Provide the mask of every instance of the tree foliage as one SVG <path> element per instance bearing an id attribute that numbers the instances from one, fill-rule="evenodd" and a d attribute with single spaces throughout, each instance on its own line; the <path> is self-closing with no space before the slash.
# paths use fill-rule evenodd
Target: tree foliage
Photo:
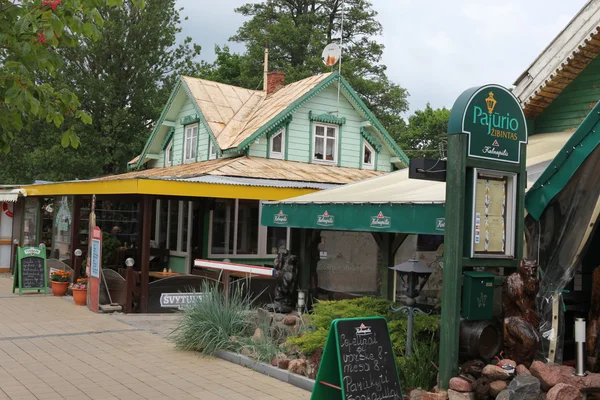
<path id="1" fill-rule="evenodd" d="M 79 109 L 80 103 L 76 95 L 67 88 L 56 88 L 48 82 L 39 78 L 44 75 L 54 76 L 63 61 L 57 49 L 76 46 L 81 38 L 97 39 L 103 19 L 97 7 L 119 5 L 120 0 L 43 0 L 39 1 L 27 0 L 0 0 L 0 151 L 8 152 L 12 139 L 33 119 L 40 119 L 59 127 L 68 119 L 67 129 L 62 134 L 62 144 L 76 146 L 80 143 L 72 124 L 75 119 L 90 124 L 90 116 Z M 143 6 L 143 0 L 135 0 L 136 6 Z"/>
<path id="2" fill-rule="evenodd" d="M 450 114 L 450 110 L 445 108 L 433 109 L 428 102 L 424 110 L 418 110 L 408 118 L 408 127 L 399 139 L 399 144 L 405 151 L 410 158 L 415 157 L 438 158 L 440 155 L 440 149 L 447 150 L 447 145 L 445 141 Z"/>
<path id="3" fill-rule="evenodd" d="M 253 89 L 262 87 L 264 46 L 268 42 L 269 52 L 269 69 L 286 72 L 286 81 L 291 82 L 328 70 L 321 61 L 321 51 L 330 42 L 340 42 L 342 19 L 342 0 L 270 0 L 265 2 L 247 3 L 235 11 L 249 18 L 230 40 L 246 44 L 245 54 L 233 54 L 227 46 L 216 48 L 217 60 L 213 63 L 203 65 L 201 75 L 206 78 Z M 381 62 L 384 46 L 375 39 L 382 34 L 382 26 L 376 19 L 377 13 L 370 2 L 365 0 L 344 0 L 342 74 L 394 137 L 399 137 L 406 124 L 400 115 L 408 109 L 407 91 L 388 79 L 385 66 Z"/>
<path id="4" fill-rule="evenodd" d="M 181 32 L 179 10 L 175 6 L 175 0 L 148 0 L 142 10 L 131 1 L 126 1 L 118 7 L 103 5 L 97 7 L 95 13 L 104 23 L 98 29 L 97 35 L 80 37 L 76 47 L 58 47 L 53 51 L 60 62 L 55 74 L 40 74 L 39 81 L 60 91 L 69 91 L 78 100 L 79 108 L 85 111 L 88 125 L 75 120 L 71 124 L 71 139 L 76 132 L 75 142 L 57 141 L 57 128 L 49 127 L 33 120 L 13 149 L 7 156 L 0 156 L 0 164 L 6 160 L 11 168 L 0 172 L 0 181 L 25 183 L 35 179 L 56 180 L 80 178 L 123 172 L 129 160 L 138 154 L 150 132 L 151 126 L 158 118 L 176 79 L 181 74 L 195 74 L 199 65 L 195 60 L 201 49 L 187 37 L 177 46 L 176 36 Z M 63 146 L 82 144 L 76 149 Z"/>

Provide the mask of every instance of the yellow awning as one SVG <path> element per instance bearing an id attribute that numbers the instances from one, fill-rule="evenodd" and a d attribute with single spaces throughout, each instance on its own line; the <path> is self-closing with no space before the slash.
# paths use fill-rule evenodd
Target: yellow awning
<path id="1" fill-rule="evenodd" d="M 232 198 L 259 200 L 278 200 L 313 193 L 316 189 L 287 187 L 276 187 L 207 183 L 170 180 L 130 179 L 112 180 L 77 181 L 27 186 L 27 193 L 31 196 L 84 195 L 126 195 L 130 194 L 147 195 L 193 197 Z"/>

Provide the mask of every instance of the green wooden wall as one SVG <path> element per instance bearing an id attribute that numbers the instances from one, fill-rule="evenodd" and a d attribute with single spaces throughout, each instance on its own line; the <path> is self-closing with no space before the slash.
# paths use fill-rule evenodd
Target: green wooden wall
<path id="1" fill-rule="evenodd" d="M 311 162 L 311 138 L 309 112 L 316 115 L 335 111 L 337 106 L 337 85 L 331 85 L 309 101 L 294 113 L 286 139 L 287 159 L 291 161 Z M 340 167 L 360 168 L 360 159 L 362 155 L 362 150 L 360 128 L 366 118 L 356 111 L 342 94 L 340 98 L 340 117 L 346 118 L 346 123 L 342 125 L 340 138 L 341 146 Z M 173 143 L 173 165 L 178 165 L 183 162 L 184 126 L 179 123 L 182 118 L 197 114 L 191 100 L 187 99 L 176 116 L 177 125 L 172 139 Z M 209 159 L 209 134 L 203 125 L 199 123 L 198 151 L 197 161 L 203 161 Z M 258 157 L 267 157 L 268 139 L 264 135 L 248 149 L 248 155 Z M 383 146 L 377 157 L 377 170 L 388 171 L 392 169 L 390 162 L 392 155 L 386 146 Z M 164 166 L 164 149 L 159 160 L 153 160 L 147 165 L 151 168 Z"/>
<path id="2" fill-rule="evenodd" d="M 596 57 L 579 75 L 574 81 L 565 88 L 562 92 L 536 119 L 534 125 L 534 132 L 539 133 L 558 132 L 577 128 L 593 107 L 600 99 L 600 57 Z"/>
<path id="3" fill-rule="evenodd" d="M 175 256 L 170 256 L 169 259 L 169 269 L 170 267 L 173 272 L 183 273 L 187 273 L 186 263 L 186 259 L 185 257 Z"/>
<path id="4" fill-rule="evenodd" d="M 331 85 L 325 89 L 301 107 L 293 114 L 293 118 L 289 126 L 287 139 L 287 160 L 302 162 L 311 162 L 311 126 L 309 116 L 309 111 L 314 115 L 329 113 L 337 110 L 337 85 Z M 340 117 L 346 117 L 346 123 L 341 126 L 341 152 L 340 167 L 359 168 L 362 152 L 360 126 L 367 119 L 358 113 L 342 94 L 340 98 Z M 392 166 L 389 161 L 392 155 L 386 147 L 382 145 L 382 149 L 378 156 L 377 170 L 390 171 Z M 264 136 L 259 142 L 252 145 L 248 154 L 260 157 L 266 157 L 267 151 L 267 141 Z"/>

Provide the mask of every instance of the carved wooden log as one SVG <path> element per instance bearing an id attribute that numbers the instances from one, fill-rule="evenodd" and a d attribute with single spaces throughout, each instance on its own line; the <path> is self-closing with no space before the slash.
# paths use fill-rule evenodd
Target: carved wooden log
<path id="1" fill-rule="evenodd" d="M 600 266 L 593 271 L 592 286 L 592 292 L 590 308 L 587 325 L 587 337 L 586 341 L 587 345 L 588 365 L 589 370 L 595 372 L 600 372 L 600 341 L 598 336 L 600 335 Z"/>
<path id="2" fill-rule="evenodd" d="M 539 316 L 536 311 L 535 299 L 539 290 L 539 281 L 537 277 L 537 263 L 523 259 L 518 272 L 511 274 L 505 281 L 503 287 L 504 333 L 504 347 L 506 355 L 519 364 L 530 365 L 539 347 L 541 340 L 539 333 Z"/>

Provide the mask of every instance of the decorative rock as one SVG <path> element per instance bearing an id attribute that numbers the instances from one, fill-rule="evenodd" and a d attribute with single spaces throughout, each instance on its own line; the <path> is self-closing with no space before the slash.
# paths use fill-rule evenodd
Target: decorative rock
<path id="1" fill-rule="evenodd" d="M 475 393 L 471 392 L 461 392 L 450 389 L 449 389 L 447 393 L 448 393 L 448 399 L 451 400 L 476 400 Z"/>
<path id="2" fill-rule="evenodd" d="M 511 399 L 528 400 L 538 400 L 539 395 L 541 391 L 540 386 L 540 380 L 532 375 L 523 374 L 525 375 L 520 375 L 514 378 L 508 386 L 508 390 L 511 395 Z"/>
<path id="3" fill-rule="evenodd" d="M 481 373 L 491 381 L 500 380 L 507 380 L 511 378 L 510 374 L 506 371 L 500 367 L 493 365 L 486 365 Z"/>
<path id="4" fill-rule="evenodd" d="M 474 377 L 475 378 L 479 378 L 481 377 L 481 373 L 485 365 L 482 360 L 472 360 L 465 362 L 460 368 L 462 374 L 470 375 Z"/>
<path id="5" fill-rule="evenodd" d="M 462 392 L 472 392 L 473 390 L 471 383 L 465 379 L 459 377 L 455 377 L 450 379 L 449 384 L 449 388 L 455 391 Z"/>
<path id="6" fill-rule="evenodd" d="M 538 398 L 538 400 L 546 400 L 547 398 L 547 393 L 545 392 L 541 392 Z"/>
<path id="7" fill-rule="evenodd" d="M 421 400 L 448 400 L 448 393 L 443 391 L 438 392 L 434 393 L 428 392 L 422 393 L 421 398 Z"/>
<path id="8" fill-rule="evenodd" d="M 548 391 L 546 398 L 548 400 L 583 400 L 583 395 L 576 387 L 562 383 L 559 383 L 552 388 L 552 389 Z"/>
<path id="9" fill-rule="evenodd" d="M 252 340 L 255 342 L 264 340 L 264 333 L 262 329 L 257 327 L 252 337 Z"/>
<path id="10" fill-rule="evenodd" d="M 412 400 L 422 400 L 422 396 L 425 392 L 423 389 L 419 388 L 412 390 L 410 393 L 409 399 Z"/>
<path id="11" fill-rule="evenodd" d="M 526 375 L 531 375 L 531 373 L 527 367 L 522 364 L 521 364 L 516 367 L 516 374 L 519 375 L 523 375 L 528 374 Z"/>
<path id="12" fill-rule="evenodd" d="M 515 368 L 517 367 L 517 365 L 515 361 L 508 359 L 503 359 L 498 362 L 498 366 L 503 367 L 501 366 L 508 365 L 509 365 Z"/>
<path id="13" fill-rule="evenodd" d="M 534 361 L 530 367 L 530 371 L 533 376 L 539 379 L 541 384 L 541 388 L 545 391 L 549 390 L 561 381 L 562 375 L 560 369 L 556 368 L 554 364 L 547 364 L 540 361 Z"/>
<path id="14" fill-rule="evenodd" d="M 481 377 L 473 382 L 472 384 L 473 390 L 475 393 L 477 398 L 480 399 L 484 399 L 488 397 L 490 389 L 490 381 L 485 377 Z"/>
<path id="15" fill-rule="evenodd" d="M 501 392 L 505 389 L 506 389 L 508 385 L 506 381 L 498 380 L 499 381 L 494 381 L 490 383 L 490 387 L 489 394 L 494 398 L 496 398 L 499 394 Z"/>
<path id="16" fill-rule="evenodd" d="M 295 316 L 291 315 L 286 315 L 283 320 L 283 324 L 288 326 L 292 326 L 296 325 L 297 321 L 297 319 Z"/>
<path id="17" fill-rule="evenodd" d="M 307 360 L 295 359 L 289 362 L 288 371 L 295 373 L 299 375 L 305 375 L 307 367 Z"/>
<path id="18" fill-rule="evenodd" d="M 502 391 L 497 395 L 496 400 L 511 400 L 511 396 L 509 391 L 507 390 L 509 389 L 506 389 Z"/>
<path id="19" fill-rule="evenodd" d="M 249 348 L 245 347 L 244 347 L 240 350 L 240 354 L 248 357 L 249 356 L 252 354 L 251 350 Z"/>

